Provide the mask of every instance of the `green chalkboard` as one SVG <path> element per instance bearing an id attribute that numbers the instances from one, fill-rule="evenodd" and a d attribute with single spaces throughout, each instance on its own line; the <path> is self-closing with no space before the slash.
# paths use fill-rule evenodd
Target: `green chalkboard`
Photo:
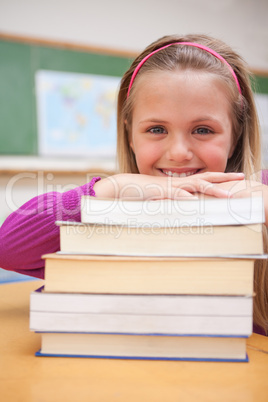
<path id="1" fill-rule="evenodd" d="M 80 50 L 62 48 L 58 47 L 16 42 L 0 39 L 0 154 L 27 155 L 32 155 L 37 154 L 37 127 L 35 89 L 35 74 L 37 70 L 49 70 L 102 75 L 115 76 L 121 77 L 130 65 L 132 61 L 131 57 L 125 56 L 120 56 Z"/>
<path id="2" fill-rule="evenodd" d="M 33 155 L 37 154 L 38 145 L 37 142 L 37 124 L 35 90 L 35 74 L 37 70 L 49 70 L 113 76 L 121 77 L 130 65 L 132 58 L 127 56 L 114 55 L 91 51 L 67 48 L 59 45 L 57 46 L 32 43 L 23 43 L 0 38 L 0 154 L 25 155 Z M 260 93 L 268 93 L 268 76 L 256 75 L 256 91 Z"/>
<path id="3" fill-rule="evenodd" d="M 268 75 L 263 76 L 259 75 L 255 75 L 254 78 L 254 85 L 253 89 L 258 93 L 264 94 L 268 94 Z"/>

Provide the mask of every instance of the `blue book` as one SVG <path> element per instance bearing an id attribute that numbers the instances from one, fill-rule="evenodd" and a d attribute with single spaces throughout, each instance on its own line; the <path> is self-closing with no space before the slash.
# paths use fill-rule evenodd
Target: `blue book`
<path id="1" fill-rule="evenodd" d="M 142 335 L 129 334 L 127 335 L 118 334 L 82 333 L 68 333 L 42 332 L 41 337 L 42 341 L 41 348 L 36 354 L 36 356 L 73 357 L 117 359 L 166 360 L 205 361 L 238 362 L 247 362 L 248 358 L 246 350 L 246 337 L 204 336 L 184 336 Z"/>

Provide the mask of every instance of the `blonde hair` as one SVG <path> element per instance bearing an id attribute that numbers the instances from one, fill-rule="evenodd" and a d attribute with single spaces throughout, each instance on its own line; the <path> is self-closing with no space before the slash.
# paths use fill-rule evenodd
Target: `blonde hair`
<path id="1" fill-rule="evenodd" d="M 260 180 L 259 174 L 261 167 L 261 145 L 259 123 L 252 88 L 252 78 L 248 67 L 241 57 L 222 41 L 205 35 L 193 35 L 181 36 L 174 35 L 163 37 L 149 45 L 133 62 L 131 66 L 122 78 L 118 96 L 117 113 L 117 154 L 119 169 L 121 173 L 139 173 L 134 154 L 129 143 L 129 137 L 131 133 L 132 115 L 137 84 L 140 77 L 155 71 L 174 71 L 190 69 L 208 72 L 225 82 L 228 92 L 232 115 L 232 121 L 233 139 L 235 147 L 232 157 L 227 161 L 226 172 L 244 172 L 247 179 Z M 254 285 L 256 294 L 254 301 L 254 323 L 264 329 L 268 335 L 268 275 L 267 260 L 262 260 L 255 263 Z M 155 50 L 173 42 L 195 42 L 210 48 L 222 56 L 230 65 L 238 78 L 242 95 L 238 91 L 237 85 L 229 70 L 223 62 L 204 50 L 184 45 L 171 46 L 154 54 L 143 64 L 134 81 L 128 99 L 127 94 L 132 74 L 136 67 L 143 58 Z M 268 239 L 266 226 L 264 229 L 264 243 L 266 248 Z"/>

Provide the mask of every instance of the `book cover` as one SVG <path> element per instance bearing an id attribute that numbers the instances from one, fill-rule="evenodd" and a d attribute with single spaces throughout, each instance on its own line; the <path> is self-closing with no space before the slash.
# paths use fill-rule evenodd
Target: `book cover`
<path id="1" fill-rule="evenodd" d="M 156 360 L 163 361 L 178 361 L 205 362 L 238 363 L 242 363 L 249 362 L 248 355 L 242 358 L 194 358 L 180 357 L 182 358 L 176 357 L 158 357 L 136 356 L 126 356 L 106 355 L 108 356 L 101 355 L 97 355 L 75 354 L 68 354 L 48 353 L 44 353 L 41 349 L 35 353 L 35 356 L 40 357 L 51 357 L 74 358 L 97 358 L 108 359 L 131 360 L 149 360 L 156 361 Z"/>

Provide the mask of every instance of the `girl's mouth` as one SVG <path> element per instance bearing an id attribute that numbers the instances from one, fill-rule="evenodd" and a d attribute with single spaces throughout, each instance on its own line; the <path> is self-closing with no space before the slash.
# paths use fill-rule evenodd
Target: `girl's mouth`
<path id="1" fill-rule="evenodd" d="M 197 169 L 189 171 L 181 172 L 177 172 L 170 170 L 165 169 L 161 169 L 160 168 L 161 172 L 170 177 L 187 177 L 195 174 L 199 172 L 200 169 Z"/>

